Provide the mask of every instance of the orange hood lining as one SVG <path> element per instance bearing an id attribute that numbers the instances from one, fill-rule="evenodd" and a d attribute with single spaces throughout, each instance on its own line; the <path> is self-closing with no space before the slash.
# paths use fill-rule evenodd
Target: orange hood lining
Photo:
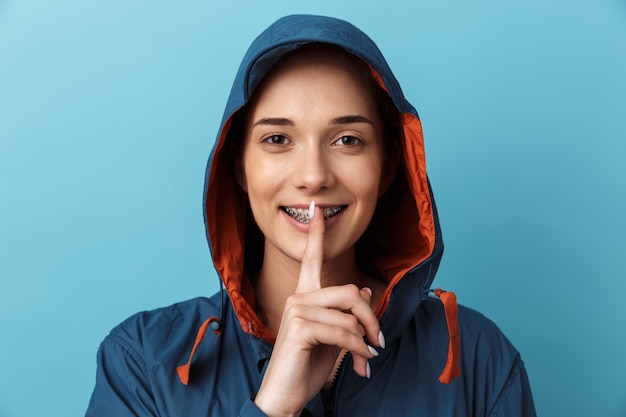
<path id="1" fill-rule="evenodd" d="M 205 205 L 206 223 L 214 264 L 225 286 L 242 329 L 252 335 L 273 344 L 275 339 L 262 323 L 256 313 L 254 290 L 244 270 L 244 246 L 247 203 L 243 194 L 235 180 L 234 163 L 225 145 L 235 112 L 224 123 L 213 154 L 208 181 Z M 403 219 L 403 224 L 389 233 L 397 233 L 397 241 L 400 245 L 384 254 L 375 265 L 377 271 L 389 282 L 375 314 L 380 318 L 387 309 L 394 286 L 411 270 L 433 254 L 436 238 L 436 226 L 426 170 L 425 152 L 422 125 L 416 114 L 407 112 L 400 115 L 404 136 L 402 142 L 404 174 L 411 194 L 393 208 L 398 216 L 394 217 Z M 455 294 L 438 289 L 434 293 L 443 303 L 450 340 L 446 364 L 439 378 L 440 382 L 447 384 L 459 375 L 460 341 L 458 322 L 458 310 Z M 188 385 L 190 368 L 195 353 L 210 326 L 224 318 L 211 317 L 201 325 L 187 363 L 176 369 L 182 384 Z M 371 73 L 380 86 L 389 93 L 381 76 L 370 66 Z M 221 332 L 221 327 L 215 326 L 214 331 L 217 337 Z M 416 240 L 413 235 L 420 236 Z"/>
<path id="2" fill-rule="evenodd" d="M 241 327 L 244 331 L 273 344 L 275 339 L 262 323 L 256 313 L 254 290 L 244 270 L 244 247 L 247 200 L 235 180 L 233 156 L 228 157 L 228 150 L 224 149 L 234 114 L 223 125 L 214 153 L 209 176 L 205 210 L 213 261 L 226 289 Z M 398 244 L 393 250 L 386 252 L 375 264 L 376 270 L 389 282 L 376 311 L 376 316 L 381 317 L 387 308 L 394 287 L 408 272 L 432 255 L 436 239 L 436 226 L 426 170 L 425 152 L 422 125 L 417 115 L 408 112 L 401 115 L 404 138 L 402 142 L 403 167 L 409 190 L 408 195 L 393 208 L 404 222 L 389 232 Z M 446 365 L 439 379 L 443 383 L 449 383 L 459 375 L 460 339 L 458 326 L 456 297 L 454 293 L 437 290 L 434 294 L 443 302 L 450 339 Z M 210 323 L 220 319 L 213 317 L 204 322 L 199 331 L 187 364 L 177 370 L 183 383 L 187 384 L 189 370 L 195 351 L 202 340 Z M 373 76 L 382 88 L 387 91 L 383 81 L 379 74 L 371 68 Z M 378 225 L 386 229 L 390 225 Z"/>
<path id="3" fill-rule="evenodd" d="M 206 218 L 214 264 L 225 286 L 243 330 L 267 341 L 273 343 L 274 337 L 261 322 L 255 311 L 254 290 L 244 270 L 244 255 L 245 223 L 247 202 L 243 193 L 234 178 L 234 164 L 226 148 L 226 141 L 232 122 L 234 113 L 223 125 L 214 153 L 209 177 L 206 204 Z M 402 143 L 404 172 L 410 189 L 410 197 L 403 200 L 400 207 L 394 207 L 404 219 L 411 219 L 400 226 L 394 228 L 393 232 L 398 234 L 397 241 L 403 243 L 386 253 L 384 258 L 375 263 L 375 268 L 388 283 L 387 288 L 376 311 L 377 316 L 381 317 L 388 305 L 393 287 L 410 270 L 421 263 L 432 254 L 435 244 L 435 224 L 426 171 L 425 153 L 422 127 L 419 119 L 414 113 L 403 113 L 401 117 L 404 136 Z M 372 68 L 372 74 L 382 88 L 387 90 L 381 77 Z"/>

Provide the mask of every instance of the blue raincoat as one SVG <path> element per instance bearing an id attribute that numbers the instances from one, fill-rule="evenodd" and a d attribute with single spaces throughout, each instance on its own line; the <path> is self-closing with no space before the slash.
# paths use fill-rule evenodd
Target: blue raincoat
<path id="1" fill-rule="evenodd" d="M 286 17 L 273 24 L 252 43 L 237 74 L 207 168 L 204 198 L 205 224 L 213 261 L 225 289 L 210 298 L 198 298 L 153 311 L 136 314 L 112 330 L 100 346 L 95 387 L 86 415 L 90 417 L 162 416 L 263 416 L 253 401 L 272 351 L 274 339 L 255 313 L 254 291 L 246 272 L 248 262 L 254 262 L 255 243 L 246 201 L 234 178 L 232 156 L 225 145 L 235 129 L 237 111 L 248 102 L 255 88 L 281 56 L 307 43 L 319 42 L 339 45 L 367 63 L 380 86 L 388 93 L 399 112 L 403 139 L 403 160 L 392 196 L 382 199 L 366 234 L 375 237 L 376 246 L 362 249 L 370 263 L 368 267 L 389 284 L 376 311 L 388 345 L 371 362 L 371 380 L 360 377 L 352 369 L 352 357 L 347 353 L 330 388 L 323 389 L 307 406 L 302 415 L 323 416 L 536 416 L 526 371 L 518 352 L 494 324 L 476 311 L 457 305 L 453 293 L 429 291 L 443 252 L 439 222 L 425 167 L 423 138 L 420 120 L 414 107 L 406 100 L 392 72 L 375 44 L 364 33 L 345 21 L 325 17 L 300 15 Z"/>

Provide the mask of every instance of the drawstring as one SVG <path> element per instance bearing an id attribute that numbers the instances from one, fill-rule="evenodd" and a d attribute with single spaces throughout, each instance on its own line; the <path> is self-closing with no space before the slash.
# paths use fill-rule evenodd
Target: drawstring
<path id="1" fill-rule="evenodd" d="M 203 340 L 208 327 L 210 326 L 216 336 L 216 340 L 217 342 L 217 337 L 221 335 L 223 326 L 222 325 L 220 317 L 223 318 L 225 313 L 225 304 L 224 300 L 225 294 L 222 279 L 219 280 L 220 288 L 220 316 L 221 317 L 212 316 L 204 321 L 198 330 L 194 344 L 187 363 L 176 368 L 176 370 L 180 380 L 184 385 L 188 385 L 191 363 L 198 347 Z"/>
<path id="2" fill-rule="evenodd" d="M 439 378 L 440 383 L 448 384 L 454 379 L 460 375 L 460 368 L 459 364 L 460 356 L 460 336 L 458 322 L 458 306 L 455 294 L 438 288 L 434 292 L 435 296 L 439 298 L 443 304 L 449 335 L 448 355 L 445 366 Z"/>
<path id="3" fill-rule="evenodd" d="M 458 322 L 458 307 L 455 293 L 439 289 L 434 290 L 434 295 L 440 299 L 443 304 L 449 335 L 449 341 L 447 358 L 445 366 L 439 377 L 441 383 L 448 384 L 454 379 L 460 375 L 460 336 Z M 181 384 L 188 385 L 191 365 L 194 356 L 198 347 L 203 340 L 209 327 L 213 330 L 217 338 L 222 332 L 220 320 L 217 316 L 212 316 L 203 322 L 197 333 L 195 341 L 187 363 L 176 368 Z"/>
<path id="4" fill-rule="evenodd" d="M 194 344 L 187 363 L 176 368 L 176 370 L 180 380 L 183 385 L 188 385 L 190 371 L 192 360 L 200 343 L 202 342 L 209 325 L 216 335 L 216 339 L 221 333 L 221 329 L 220 320 L 217 316 L 212 316 L 203 322 L 198 331 L 196 337 Z"/>

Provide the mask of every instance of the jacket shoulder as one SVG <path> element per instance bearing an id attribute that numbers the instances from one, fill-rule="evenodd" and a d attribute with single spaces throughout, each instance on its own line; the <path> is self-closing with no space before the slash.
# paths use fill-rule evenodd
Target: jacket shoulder
<path id="1" fill-rule="evenodd" d="M 480 347 L 484 349 L 491 345 L 494 349 L 503 349 L 511 354 L 517 354 L 516 350 L 495 322 L 476 310 L 463 305 L 458 305 L 458 322 L 461 335 L 461 343 L 463 347 L 470 347 L 478 344 L 485 345 Z M 418 323 L 441 330 L 446 330 L 447 328 L 445 313 L 442 302 L 434 298 L 429 298 L 420 305 L 420 310 L 418 316 Z"/>
<path id="2" fill-rule="evenodd" d="M 175 367 L 185 362 L 195 335 L 202 322 L 219 311 L 219 293 L 210 299 L 206 298 L 196 298 L 166 307 L 134 314 L 113 329 L 100 345 L 97 358 L 96 384 L 86 413 L 87 417 L 113 415 L 121 417 L 162 415 L 162 410 L 179 407 L 184 393 L 183 386 L 176 378 Z"/>
<path id="3" fill-rule="evenodd" d="M 478 415 L 500 416 L 536 416 L 533 401 L 525 366 L 518 351 L 494 321 L 474 309 L 459 305 L 458 310 L 458 319 L 460 335 L 460 354 L 461 376 L 450 384 L 462 388 L 463 396 L 471 409 Z M 436 299 L 430 299 L 422 306 L 423 320 L 422 324 L 429 326 L 437 345 L 436 351 L 439 356 L 439 363 L 445 362 L 444 354 L 449 338 L 447 331 L 445 314 L 442 303 Z"/>
<path id="4" fill-rule="evenodd" d="M 156 360 L 164 354 L 163 347 L 168 346 L 168 352 L 173 353 L 178 350 L 185 351 L 193 341 L 193 337 L 204 320 L 219 313 L 219 293 L 210 298 L 202 297 L 195 298 L 153 310 L 140 312 L 131 316 L 114 328 L 110 332 L 103 342 L 103 346 L 112 343 L 118 345 L 137 361 L 140 367 L 144 367 L 145 363 Z"/>
<path id="5" fill-rule="evenodd" d="M 475 351 L 480 354 L 475 359 L 482 363 L 481 359 L 488 360 L 498 356 L 503 362 L 513 364 L 520 356 L 517 350 L 497 324 L 492 320 L 481 313 L 471 308 L 464 306 L 459 306 L 459 311 L 458 315 L 461 334 L 461 343 L 462 347 L 471 352 Z"/>

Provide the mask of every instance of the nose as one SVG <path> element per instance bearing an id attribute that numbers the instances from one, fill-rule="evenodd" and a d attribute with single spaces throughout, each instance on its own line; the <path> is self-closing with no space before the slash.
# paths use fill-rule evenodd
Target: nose
<path id="1" fill-rule="evenodd" d="M 315 193 L 331 187 L 335 184 L 335 178 L 332 167 L 332 162 L 329 154 L 318 144 L 302 147 L 298 152 L 298 157 L 294 160 L 292 181 L 295 186 L 310 193 Z"/>

